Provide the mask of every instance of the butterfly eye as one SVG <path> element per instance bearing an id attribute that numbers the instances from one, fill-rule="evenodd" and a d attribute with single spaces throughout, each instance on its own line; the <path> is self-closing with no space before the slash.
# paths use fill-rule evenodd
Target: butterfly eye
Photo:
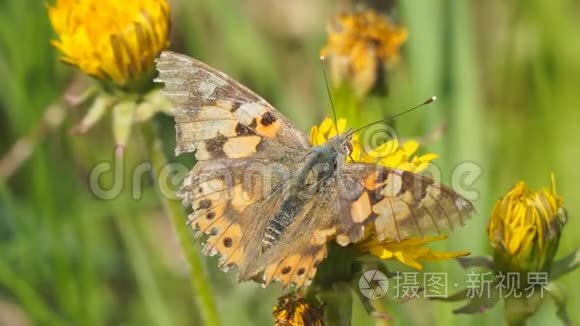
<path id="1" fill-rule="evenodd" d="M 346 142 L 345 144 L 345 148 L 349 154 L 352 153 L 353 147 L 351 142 Z"/>

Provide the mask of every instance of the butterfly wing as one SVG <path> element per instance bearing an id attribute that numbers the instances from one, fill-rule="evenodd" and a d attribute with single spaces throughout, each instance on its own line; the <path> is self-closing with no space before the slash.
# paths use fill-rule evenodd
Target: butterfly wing
<path id="1" fill-rule="evenodd" d="M 201 161 L 185 179 L 181 194 L 185 204 L 193 207 L 193 213 L 188 217 L 188 221 L 198 232 L 196 236 L 209 235 L 204 244 L 203 253 L 210 256 L 219 253 L 220 257 L 219 267 L 226 271 L 233 267 L 238 267 L 240 280 L 255 279 L 265 284 L 278 280 L 284 285 L 293 284 L 297 286 L 307 285 L 314 277 L 319 263 L 327 256 L 327 241 L 336 233 L 333 200 L 338 196 L 334 193 L 337 187 L 328 187 L 328 190 L 317 194 L 294 207 L 284 206 L 284 193 L 294 173 L 281 163 L 266 162 L 250 159 Z M 290 215 L 295 214 L 293 222 L 281 233 L 280 237 L 266 250 L 262 247 L 266 226 L 276 214 Z"/>
<path id="2" fill-rule="evenodd" d="M 283 165 L 279 163 L 265 162 L 251 158 L 247 159 L 205 161 L 199 162 L 184 180 L 180 195 L 186 206 L 191 205 L 193 211 L 188 218 L 188 223 L 197 231 L 196 238 L 206 233 L 207 237 L 202 251 L 205 255 L 212 256 L 219 252 L 220 258 L 219 267 L 226 271 L 233 267 L 239 268 L 241 273 L 246 270 L 246 266 L 255 261 L 260 254 L 260 248 L 262 235 L 269 217 L 275 213 L 278 208 L 281 190 L 291 177 L 291 172 Z"/>
<path id="3" fill-rule="evenodd" d="M 306 150 L 310 147 L 304 135 L 290 124 L 287 119 L 268 103 L 253 92 L 224 74 L 203 63 L 184 55 L 165 51 L 157 60 L 157 69 L 160 76 L 155 80 L 165 84 L 164 93 L 174 104 L 177 140 L 176 153 L 195 152 L 197 161 L 225 158 L 235 159 L 249 157 L 284 162 L 301 160 Z"/>
<path id="4" fill-rule="evenodd" d="M 262 259 L 261 241 L 268 222 L 280 209 L 284 191 L 297 163 L 301 162 L 310 146 L 302 133 L 294 128 L 285 117 L 259 96 L 222 73 L 192 58 L 171 52 L 163 52 L 157 61 L 158 81 L 165 84 L 164 92 L 174 104 L 177 140 L 176 153 L 194 152 L 198 162 L 185 179 L 180 193 L 185 205 L 192 207 L 193 211 L 188 218 L 188 222 L 197 231 L 197 236 L 207 234 L 203 249 L 204 255 L 220 254 L 220 266 L 224 271 L 237 266 L 242 280 L 251 279 L 264 269 L 269 259 Z M 283 258 L 284 252 L 274 256 L 272 250 L 265 255 L 275 260 Z"/>
<path id="5" fill-rule="evenodd" d="M 345 165 L 342 171 L 342 176 L 337 180 L 339 191 L 339 197 L 337 201 L 340 205 L 338 212 L 342 217 L 337 223 L 337 242 L 342 245 L 359 241 L 364 237 L 364 228 L 372 227 L 379 241 L 388 238 L 400 240 L 410 236 L 424 236 L 434 232 L 438 233 L 448 230 L 452 230 L 456 227 L 461 227 L 474 211 L 473 205 L 459 194 L 427 177 L 419 174 L 392 168 L 388 168 L 373 164 L 356 163 Z"/>

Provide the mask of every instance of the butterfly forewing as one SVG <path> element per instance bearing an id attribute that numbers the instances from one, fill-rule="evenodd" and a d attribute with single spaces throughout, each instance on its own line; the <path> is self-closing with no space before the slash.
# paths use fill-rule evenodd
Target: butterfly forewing
<path id="1" fill-rule="evenodd" d="M 157 81 L 166 84 L 163 92 L 172 101 L 175 111 L 177 142 L 176 153 L 194 152 L 198 161 L 223 158 L 233 159 L 251 157 L 279 161 L 299 161 L 309 147 L 308 143 L 304 135 L 290 124 L 285 117 L 259 96 L 226 75 L 192 58 L 171 52 L 163 52 L 157 62 L 159 74 Z"/>

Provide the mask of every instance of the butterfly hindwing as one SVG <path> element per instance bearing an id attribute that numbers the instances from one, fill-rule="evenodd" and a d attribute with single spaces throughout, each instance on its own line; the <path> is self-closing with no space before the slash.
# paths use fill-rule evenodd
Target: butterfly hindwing
<path id="1" fill-rule="evenodd" d="M 202 253 L 209 256 L 220 254 L 219 267 L 226 271 L 233 267 L 238 267 L 240 280 L 260 279 L 262 283 L 267 284 L 275 280 L 287 285 L 304 286 L 312 280 L 320 263 L 326 256 L 328 238 L 334 235 L 335 229 L 331 226 L 332 220 L 331 209 L 319 203 L 330 202 L 324 197 L 322 201 L 308 200 L 305 205 L 298 208 L 296 219 L 273 244 L 270 248 L 263 250 L 260 239 L 264 238 L 267 223 L 279 212 L 286 213 L 282 205 L 291 175 L 284 165 L 277 163 L 265 163 L 252 159 L 241 159 L 234 162 L 226 160 L 198 163 L 185 180 L 181 193 L 182 200 L 194 210 L 188 221 L 198 232 L 197 236 L 205 235 L 207 239 L 204 243 Z"/>
<path id="2" fill-rule="evenodd" d="M 277 163 L 266 163 L 253 159 L 240 159 L 238 160 L 218 160 L 209 162 L 205 161 L 198 163 L 185 179 L 180 195 L 185 205 L 192 207 L 193 213 L 189 215 L 188 222 L 198 232 L 197 236 L 207 235 L 203 250 L 203 254 L 211 256 L 217 253 L 221 256 L 220 267 L 227 269 L 236 266 L 243 272 L 247 261 L 252 261 L 260 250 L 260 230 L 264 229 L 268 220 L 267 216 L 274 213 L 277 208 L 279 196 L 275 196 L 290 177 L 290 173 L 284 165 Z"/>

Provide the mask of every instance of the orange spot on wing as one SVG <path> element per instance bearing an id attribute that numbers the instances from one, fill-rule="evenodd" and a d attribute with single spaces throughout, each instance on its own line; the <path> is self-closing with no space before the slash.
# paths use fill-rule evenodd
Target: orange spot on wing
<path id="1" fill-rule="evenodd" d="M 382 183 L 377 183 L 377 179 L 379 175 L 379 172 L 377 171 L 372 173 L 363 181 L 363 185 L 366 189 L 370 190 L 374 190 L 378 188 Z"/>
<path id="2" fill-rule="evenodd" d="M 261 134 L 268 138 L 274 138 L 277 134 L 281 127 L 280 121 L 275 119 L 270 112 L 266 112 L 266 113 L 259 117 L 257 121 L 256 131 Z"/>

